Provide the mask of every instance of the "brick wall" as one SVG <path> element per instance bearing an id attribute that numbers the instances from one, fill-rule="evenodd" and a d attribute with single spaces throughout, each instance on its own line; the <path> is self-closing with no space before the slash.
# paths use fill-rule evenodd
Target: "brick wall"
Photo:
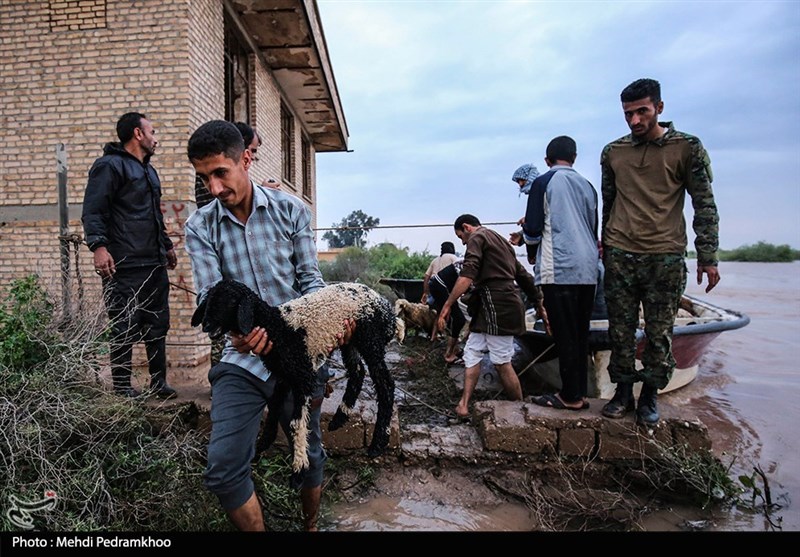
<path id="1" fill-rule="evenodd" d="M 146 113 L 153 123 L 160 143 L 152 162 L 162 181 L 165 223 L 178 252 L 178 267 L 169 273 L 173 287 L 170 294 L 171 328 L 167 339 L 170 366 L 195 366 L 209 359 L 208 337 L 189 326 L 194 307 L 194 286 L 184 242 L 183 224 L 194 209 L 194 172 L 186 157 L 186 142 L 193 131 L 206 120 L 224 117 L 224 9 L 221 0 L 57 0 L 27 1 L 0 1 L 0 19 L 3 23 L 0 54 L 0 143 L 5 147 L 0 163 L 0 290 L 13 278 L 35 271 L 45 277 L 47 283 L 55 286 L 54 297 L 60 297 L 57 192 L 55 146 L 64 142 L 68 159 L 68 193 L 71 231 L 82 234 L 79 206 L 82 202 L 88 171 L 107 141 L 116 141 L 115 124 L 120 115 L 131 110 Z M 268 70 L 254 63 L 254 121 L 264 141 L 253 177 L 280 179 L 280 90 Z M 87 299 L 98 300 L 100 281 L 93 272 L 91 252 L 84 246 L 80 253 L 81 271 Z M 297 190 L 290 193 L 302 194 L 299 120 L 295 119 Z M 133 357 L 143 364 L 144 352 L 139 346 Z"/>
<path id="2" fill-rule="evenodd" d="M 54 296 L 60 297 L 58 225 L 55 145 L 65 143 L 68 160 L 68 198 L 73 207 L 81 205 L 88 171 L 107 141 L 116 141 L 115 124 L 121 113 L 134 110 L 146 113 L 156 128 L 160 146 L 152 161 L 160 176 L 164 193 L 162 206 L 170 236 L 180 245 L 183 219 L 189 214 L 193 173 L 185 158 L 185 145 L 191 121 L 190 68 L 187 64 L 189 45 L 189 6 L 197 3 L 180 0 L 142 0 L 135 2 L 113 0 L 0 2 L 0 21 L 4 21 L 0 52 L 0 138 L 5 150 L 0 166 L 0 180 L 4 193 L 0 200 L 5 222 L 0 223 L 0 285 L 4 286 L 14 278 L 34 271 L 43 276 L 45 284 L 55 285 Z M 197 359 L 195 352 L 175 344 L 197 343 L 200 334 L 188 327 L 186 293 L 176 288 L 171 292 L 172 328 L 169 335 L 171 365 L 181 365 Z M 84 246 L 79 256 L 87 299 L 98 299 L 100 282 L 92 270 L 92 254 Z M 176 284 L 191 276 L 187 255 L 179 253 L 179 268 L 170 275 Z M 70 214 L 70 230 L 82 234 L 79 211 L 74 207 Z M 25 211 L 41 205 L 41 214 L 52 215 L 52 220 L 24 217 Z M 207 2 L 218 6 L 217 0 Z"/>

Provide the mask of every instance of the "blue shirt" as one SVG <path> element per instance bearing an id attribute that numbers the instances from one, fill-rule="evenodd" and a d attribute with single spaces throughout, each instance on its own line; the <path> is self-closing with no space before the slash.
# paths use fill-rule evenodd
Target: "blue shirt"
<path id="1" fill-rule="evenodd" d="M 596 285 L 598 275 L 597 218 L 597 194 L 590 182 L 569 166 L 555 165 L 548 172 L 534 179 L 529 196 L 523 229 L 525 242 L 529 244 L 539 244 L 534 271 L 536 284 L 583 285 Z"/>
<path id="2" fill-rule="evenodd" d="M 296 197 L 280 191 L 253 185 L 253 207 L 247 222 L 243 224 L 216 199 L 193 213 L 185 223 L 186 249 L 190 257 L 198 305 L 212 286 L 222 279 L 232 279 L 244 283 L 271 305 L 278 305 L 323 288 L 325 284 L 318 267 L 317 254 L 311 225 L 311 214 L 306 205 Z M 270 374 L 257 355 L 238 353 L 228 340 L 220 360 L 240 366 L 264 381 Z"/>

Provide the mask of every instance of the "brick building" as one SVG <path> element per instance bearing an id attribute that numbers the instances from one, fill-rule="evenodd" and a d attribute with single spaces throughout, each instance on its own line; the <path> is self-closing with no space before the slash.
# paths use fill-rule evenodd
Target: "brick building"
<path id="1" fill-rule="evenodd" d="M 194 209 L 194 172 L 186 157 L 186 143 L 194 128 L 211 119 L 245 121 L 256 127 L 264 142 L 251 173 L 256 182 L 268 177 L 277 179 L 282 188 L 306 201 L 316 219 L 315 155 L 320 152 L 346 151 L 348 134 L 315 0 L 1 0 L 0 9 L 0 141 L 4 150 L 0 162 L 0 289 L 15 278 L 34 271 L 58 284 L 60 274 L 59 207 L 56 153 L 59 143 L 67 161 L 68 232 L 82 234 L 80 214 L 88 170 L 106 142 L 116 141 L 115 124 L 121 113 L 136 111 L 146 113 L 155 126 L 160 145 L 152 160 L 163 186 L 163 213 L 180 258 L 177 270 L 171 272 L 171 330 L 167 339 L 170 366 L 196 366 L 208 359 L 208 338 L 188 324 L 194 308 L 193 283 L 188 257 L 183 248 L 183 224 Z M 92 272 L 92 255 L 84 244 L 78 252 L 82 285 L 96 296 L 101 282 Z M 71 293 L 76 291 L 75 253 L 71 252 Z M 141 363 L 143 349 L 135 354 Z"/>

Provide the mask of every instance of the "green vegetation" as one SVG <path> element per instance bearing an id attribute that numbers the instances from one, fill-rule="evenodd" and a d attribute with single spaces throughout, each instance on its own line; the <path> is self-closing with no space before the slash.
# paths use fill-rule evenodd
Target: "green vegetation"
<path id="1" fill-rule="evenodd" d="M 100 354 L 105 353 L 103 311 L 89 311 L 67 323 L 61 323 L 35 275 L 14 281 L 0 306 L 3 338 L 0 355 L 0 398 L 3 402 L 0 414 L 0 478 L 0 501 L 24 504 L 43 500 L 45 492 L 56 492 L 55 507 L 25 514 L 3 513 L 0 517 L 0 530 L 21 530 L 26 523 L 38 529 L 67 531 L 116 530 L 120 531 L 220 529 L 229 528 L 227 519 L 202 483 L 205 439 L 186 423 L 186 409 L 170 413 L 110 394 L 99 382 Z"/>
<path id="2" fill-rule="evenodd" d="M 753 245 L 747 245 L 741 246 L 732 250 L 720 250 L 718 254 L 721 261 L 764 262 L 791 262 L 796 260 L 800 260 L 800 250 L 793 249 L 788 244 L 778 245 L 771 244 L 763 241 L 760 241 Z M 688 258 L 696 258 L 696 252 L 688 251 Z"/>
<path id="3" fill-rule="evenodd" d="M 332 262 L 320 262 L 320 268 L 324 278 L 328 282 L 359 282 L 367 285 L 393 300 L 395 297 L 390 288 L 378 282 L 380 278 L 421 279 L 434 257 L 426 251 L 421 253 L 409 253 L 409 248 L 399 248 L 390 243 L 383 243 L 370 248 L 347 247 Z"/>
<path id="4" fill-rule="evenodd" d="M 0 303 L 0 456 L 0 499 L 4 507 L 0 517 L 0 531 L 18 531 L 27 527 L 52 531 L 214 531 L 234 529 L 217 500 L 203 484 L 207 435 L 197 427 L 198 409 L 191 403 L 170 408 L 115 396 L 99 380 L 107 356 L 106 325 L 100 299 L 64 324 L 34 275 L 13 282 Z M 299 530 L 302 526 L 299 496 L 287 487 L 290 470 L 284 454 L 271 454 L 260 459 L 254 469 L 254 479 L 267 524 L 272 530 Z M 46 503 L 51 504 L 29 512 L 19 511 L 24 504 Z M 55 491 L 55 504 L 45 495 Z"/>
<path id="5" fill-rule="evenodd" d="M 334 248 L 351 247 L 349 246 L 362 247 L 366 245 L 366 237 L 371 229 L 380 224 L 380 219 L 369 216 L 360 210 L 356 210 L 346 217 L 339 223 L 335 223 L 331 226 L 341 228 L 338 230 L 331 230 L 327 231 L 322 235 L 322 239 L 328 242 L 329 247 Z"/>
<path id="6" fill-rule="evenodd" d="M 17 379 L 35 365 L 41 357 L 42 350 L 51 343 L 48 338 L 39 339 L 29 333 L 49 321 L 52 315 L 53 307 L 46 299 L 44 291 L 39 287 L 35 274 L 13 282 L 3 304 L 0 305 L 0 368 L 13 370 Z"/>
<path id="7" fill-rule="evenodd" d="M 788 245 L 774 245 L 761 241 L 754 245 L 748 245 L 742 246 L 733 250 L 721 250 L 719 256 L 722 261 L 775 262 L 790 262 L 800 259 L 800 250 L 793 249 Z"/>

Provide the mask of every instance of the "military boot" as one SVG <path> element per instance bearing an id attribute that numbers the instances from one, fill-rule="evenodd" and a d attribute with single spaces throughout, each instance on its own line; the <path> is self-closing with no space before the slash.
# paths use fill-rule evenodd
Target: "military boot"
<path id="1" fill-rule="evenodd" d="M 636 422 L 648 426 L 652 426 L 657 424 L 660 417 L 657 408 L 657 393 L 658 389 L 644 383 L 638 401 L 636 412 Z"/>
<path id="2" fill-rule="evenodd" d="M 630 383 L 617 383 L 615 394 L 611 400 L 603 407 L 602 412 L 603 416 L 614 419 L 618 419 L 624 417 L 627 412 L 634 410 L 635 404 L 633 393 L 633 385 Z"/>

